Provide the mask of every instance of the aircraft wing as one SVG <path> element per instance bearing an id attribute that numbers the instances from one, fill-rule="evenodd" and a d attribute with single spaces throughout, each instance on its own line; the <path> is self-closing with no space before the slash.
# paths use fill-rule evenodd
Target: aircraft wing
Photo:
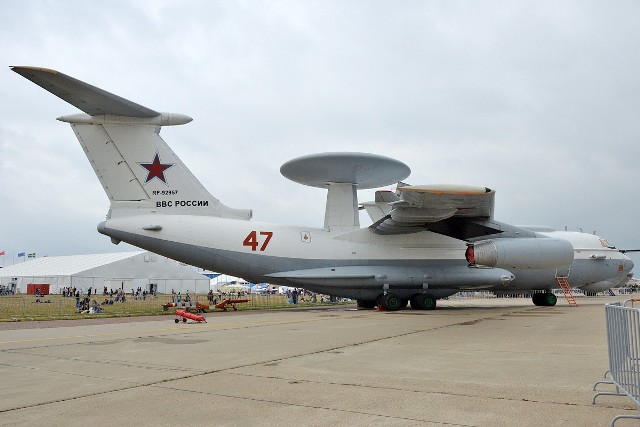
<path id="1" fill-rule="evenodd" d="M 429 230 L 447 235 L 453 235 L 460 237 L 491 234 L 491 230 L 484 226 L 468 220 L 485 220 L 493 218 L 495 191 L 485 187 L 452 185 L 441 185 L 411 186 L 400 182 L 396 191 L 399 200 L 389 203 L 391 210 L 389 214 L 375 222 L 371 227 L 379 234 L 404 234 Z M 455 233 L 450 232 L 452 228 L 458 229 Z"/>
<path id="2" fill-rule="evenodd" d="M 354 288 L 385 283 L 395 286 L 399 284 L 406 286 L 408 281 L 416 289 L 421 289 L 425 280 L 429 282 L 429 286 L 447 288 L 453 287 L 456 289 L 461 287 L 471 289 L 478 288 L 482 286 L 503 286 L 510 282 L 515 277 L 510 272 L 500 268 L 483 269 L 477 268 L 469 268 L 465 265 L 452 266 L 447 269 L 445 275 L 440 268 L 428 269 L 426 276 L 424 267 L 416 267 L 381 265 L 371 265 L 367 266 L 341 266 L 298 270 L 272 273 L 265 276 L 269 277 L 288 280 L 302 286 L 309 285 L 324 286 L 329 288 L 345 286 Z M 423 279 L 414 281 L 414 277 Z"/>
<path id="3" fill-rule="evenodd" d="M 13 66 L 12 70 L 38 85 L 91 116 L 110 115 L 130 117 L 152 118 L 158 116 L 160 113 L 113 94 L 57 71 L 39 67 Z"/>

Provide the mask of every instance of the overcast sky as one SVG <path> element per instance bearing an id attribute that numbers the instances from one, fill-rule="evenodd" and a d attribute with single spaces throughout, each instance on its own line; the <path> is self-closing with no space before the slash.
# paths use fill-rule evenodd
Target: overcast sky
<path id="1" fill-rule="evenodd" d="M 254 209 L 254 220 L 322 227 L 326 191 L 290 182 L 278 173 L 281 164 L 295 157 L 323 151 L 356 151 L 383 154 L 405 162 L 411 169 L 410 184 L 454 183 L 486 186 L 496 190 L 496 219 L 509 223 L 546 225 L 598 233 L 620 248 L 640 248 L 640 187 L 640 1 L 560 1 L 502 2 L 482 1 L 104 1 L 0 1 L 0 54 L 5 66 L 0 71 L 0 251 L 6 251 L 5 265 L 11 265 L 15 252 L 36 252 L 38 256 L 133 250 L 126 243 L 115 246 L 95 229 L 108 210 L 108 200 L 68 124 L 54 118 L 79 111 L 8 69 L 11 64 L 50 67 L 153 109 L 187 114 L 195 119 L 191 124 L 163 129 L 161 135 L 214 196 L 231 207 Z M 372 199 L 372 191 L 360 191 L 360 201 Z"/>

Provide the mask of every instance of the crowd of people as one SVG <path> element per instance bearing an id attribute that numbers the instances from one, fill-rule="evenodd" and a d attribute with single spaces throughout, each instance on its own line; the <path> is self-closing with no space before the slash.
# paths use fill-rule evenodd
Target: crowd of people
<path id="1" fill-rule="evenodd" d="M 10 286 L 9 285 L 5 286 L 6 285 L 0 285 L 0 295 L 14 295 L 16 292 L 16 288 L 15 284 Z"/>
<path id="2" fill-rule="evenodd" d="M 67 297 L 76 298 L 76 308 L 78 313 L 87 312 L 92 314 L 102 312 L 101 305 L 112 305 L 116 302 L 124 303 L 126 300 L 125 292 L 121 289 L 117 290 L 108 290 L 106 286 L 102 289 L 102 295 L 106 297 L 103 302 L 99 304 L 95 298 L 98 294 L 97 289 L 93 289 L 93 287 L 89 287 L 86 293 L 85 293 L 83 288 L 69 287 L 63 287 L 61 290 L 61 295 L 66 298 Z M 92 294 L 94 297 L 93 301 L 91 298 Z"/>
<path id="3" fill-rule="evenodd" d="M 320 302 L 324 303 L 330 301 L 330 297 L 325 295 L 319 295 L 313 292 L 306 290 L 302 288 L 292 288 L 287 290 L 286 294 L 290 304 L 307 303 L 316 303 Z"/>
<path id="4" fill-rule="evenodd" d="M 98 292 L 91 286 L 86 291 L 82 288 L 72 287 L 62 287 L 61 292 L 62 296 L 75 298 L 77 311 L 80 313 L 84 312 L 93 314 L 102 312 L 102 306 L 109 305 L 116 303 L 123 303 L 129 298 L 136 300 L 144 300 L 157 298 L 156 293 L 143 290 L 141 286 L 136 289 L 131 289 L 130 293 L 125 293 L 123 289 L 109 289 L 105 286 L 101 292 L 104 297 L 103 301 L 99 303 L 97 297 Z M 300 288 L 289 288 L 285 294 L 289 304 L 329 302 L 329 297 L 322 295 Z M 210 305 L 214 306 L 221 300 L 228 298 L 235 298 L 242 297 L 245 292 L 221 293 L 215 293 L 210 289 L 207 294 L 207 299 Z M 185 294 L 172 288 L 171 293 L 171 301 L 176 304 L 181 305 L 196 304 L 188 290 Z"/>
<path id="5" fill-rule="evenodd" d="M 78 300 L 85 296 L 90 299 L 92 295 L 96 296 L 98 293 L 96 289 L 89 287 L 86 293 L 85 293 L 83 288 L 69 287 L 63 287 L 60 294 L 64 297 L 74 297 Z M 126 299 L 126 295 L 123 289 L 109 289 L 105 286 L 102 291 L 102 295 L 108 297 L 103 304 L 111 304 L 114 302 L 124 302 Z M 135 300 L 145 300 L 149 297 L 156 298 L 156 292 L 151 292 L 144 290 L 140 287 L 136 289 L 131 289 L 131 297 Z"/>
<path id="6" fill-rule="evenodd" d="M 132 289 L 131 292 L 133 299 L 138 300 L 146 300 L 147 297 L 156 298 L 156 295 L 157 296 L 155 291 L 151 292 L 144 290 L 140 287 L 139 286 L 136 290 Z"/>
<path id="7" fill-rule="evenodd" d="M 174 289 L 172 289 L 172 302 L 175 303 L 179 304 L 184 303 L 190 303 L 191 301 L 191 295 L 190 297 L 188 290 L 184 295 L 180 292 L 176 293 Z"/>

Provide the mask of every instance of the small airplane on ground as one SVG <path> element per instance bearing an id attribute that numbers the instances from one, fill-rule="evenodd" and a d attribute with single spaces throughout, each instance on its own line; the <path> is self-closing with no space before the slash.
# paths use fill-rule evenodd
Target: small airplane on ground
<path id="1" fill-rule="evenodd" d="M 550 290 L 559 287 L 559 281 L 569 280 L 574 287 L 591 289 L 613 285 L 627 279 L 634 263 L 600 237 L 584 233 L 556 231 L 545 227 L 528 227 L 505 224 L 494 219 L 494 190 L 485 187 L 452 185 L 409 185 L 402 182 L 411 172 L 406 164 L 384 156 L 360 153 L 328 153 L 308 155 L 286 162 L 281 168 L 282 175 L 299 183 L 328 189 L 324 228 L 282 226 L 251 221 L 252 210 L 230 208 L 211 195 L 187 168 L 160 136 L 161 127 L 186 124 L 192 120 L 187 115 L 157 112 L 56 71 L 42 68 L 18 66 L 11 69 L 86 113 L 62 116 L 57 119 L 70 124 L 111 202 L 107 217 L 97 228 L 117 245 L 121 241 L 201 268 L 243 278 L 254 283 L 264 282 L 291 287 L 302 287 L 319 293 L 356 299 L 361 307 L 383 306 L 386 310 L 398 310 L 410 303 L 413 309 L 435 309 L 436 300 L 463 290 L 490 290 L 498 293 L 531 292 L 534 305 L 556 305 L 556 297 Z M 358 205 L 357 190 L 383 187 L 397 183 L 396 192 L 377 191 L 374 201 Z M 366 209 L 374 223 L 368 227 L 360 228 L 358 208 Z"/>

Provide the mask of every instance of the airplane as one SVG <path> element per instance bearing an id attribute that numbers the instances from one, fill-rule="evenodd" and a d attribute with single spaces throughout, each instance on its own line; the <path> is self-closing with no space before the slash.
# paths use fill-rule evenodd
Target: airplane
<path id="1" fill-rule="evenodd" d="M 558 301 L 551 290 L 558 288 L 558 278 L 568 279 L 573 287 L 590 287 L 602 283 L 617 283 L 628 277 L 634 262 L 599 236 L 584 233 L 556 231 L 547 227 L 516 226 L 494 220 L 495 190 L 479 186 L 445 185 L 409 185 L 402 181 L 412 172 L 406 164 L 388 157 L 369 153 L 317 153 L 290 160 L 281 167 L 281 174 L 298 183 L 327 189 L 324 228 L 277 225 L 252 221 L 252 210 L 228 207 L 210 194 L 159 135 L 161 127 L 187 124 L 193 119 L 183 114 L 157 112 L 54 70 L 25 66 L 12 66 L 12 70 L 84 112 L 57 118 L 70 124 L 110 201 L 107 217 L 97 227 L 98 232 L 110 237 L 113 244 L 124 242 L 194 266 L 242 278 L 251 282 L 304 288 L 314 292 L 357 300 L 359 307 L 372 308 L 377 305 L 391 312 L 410 305 L 414 310 L 434 310 L 437 300 L 461 291 L 488 290 L 497 293 L 531 293 L 534 305 L 553 306 Z M 396 184 L 395 192 L 377 191 L 373 202 L 358 203 L 357 190 L 381 188 Z M 368 227 L 360 227 L 358 209 L 366 209 L 374 222 Z"/>

